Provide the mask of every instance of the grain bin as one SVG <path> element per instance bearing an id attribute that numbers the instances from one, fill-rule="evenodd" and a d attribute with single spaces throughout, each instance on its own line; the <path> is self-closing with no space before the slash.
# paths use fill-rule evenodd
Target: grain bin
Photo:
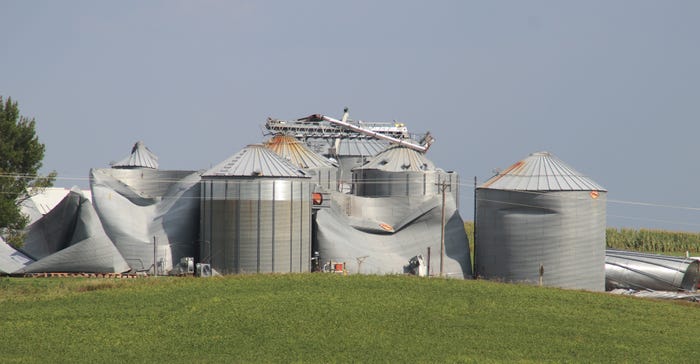
<path id="1" fill-rule="evenodd" d="M 211 268 L 223 274 L 267 272 L 306 272 L 310 271 L 311 243 L 311 179 L 300 169 L 262 145 L 250 145 L 206 172 L 202 175 L 201 222 L 201 254 L 205 263 L 210 256 Z"/>
<path id="2" fill-rule="evenodd" d="M 367 163 L 362 166 L 353 169 L 353 180 L 356 187 L 356 195 L 367 197 L 414 196 L 436 195 L 440 193 L 440 186 L 444 181 L 447 186 L 446 190 L 458 201 L 458 174 L 445 172 L 439 169 L 421 152 L 399 145 L 393 145 L 378 154 Z"/>
<path id="3" fill-rule="evenodd" d="M 112 241 L 133 271 L 153 271 L 157 274 L 166 274 L 184 257 L 193 257 L 196 252 L 196 241 L 199 237 L 200 187 L 200 171 L 158 170 L 158 157 L 154 154 L 141 142 L 137 142 L 133 147 L 129 156 L 113 164 L 111 168 L 96 168 L 90 170 L 90 185 L 93 205 L 106 234 Z"/>
<path id="4" fill-rule="evenodd" d="M 323 138 L 315 137 L 305 138 L 305 144 L 318 153 L 327 157 L 335 159 L 338 164 L 337 180 L 340 190 L 345 193 L 350 193 L 352 189 L 352 169 L 360 166 L 367 162 L 369 158 L 379 153 L 389 146 L 389 143 L 385 141 L 361 136 L 356 137 L 329 138 Z"/>
<path id="5" fill-rule="evenodd" d="M 696 291 L 698 282 L 700 278 L 700 262 L 695 258 L 669 256 L 665 255 L 607 249 L 605 263 L 606 273 L 606 290 L 620 289 L 678 291 Z"/>
<path id="6" fill-rule="evenodd" d="M 476 244 L 475 264 L 476 274 L 482 278 L 512 282 L 523 282 L 565 288 L 603 291 L 605 286 L 605 238 L 606 216 L 606 190 L 595 182 L 570 167 L 549 152 L 534 153 L 493 177 L 476 189 Z"/>
<path id="7" fill-rule="evenodd" d="M 298 167 L 303 169 L 311 178 L 311 182 L 319 186 L 328 191 L 337 191 L 337 179 L 338 167 L 328 159 L 314 152 L 303 143 L 291 136 L 283 135 L 277 135 L 265 142 L 265 146 Z"/>

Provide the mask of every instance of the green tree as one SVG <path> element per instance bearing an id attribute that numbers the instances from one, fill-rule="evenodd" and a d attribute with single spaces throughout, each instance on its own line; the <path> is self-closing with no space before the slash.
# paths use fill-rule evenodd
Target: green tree
<path id="1" fill-rule="evenodd" d="M 28 218 L 21 213 L 19 203 L 28 197 L 28 191 L 51 186 L 56 176 L 56 172 L 52 172 L 47 176 L 43 177 L 36 174 L 42 165 L 45 148 L 44 144 L 40 143 L 35 131 L 35 120 L 21 116 L 19 110 L 17 102 L 13 102 L 9 96 L 5 102 L 0 95 L 0 233 L 7 242 L 16 247 L 21 245 L 23 238 L 22 230 L 27 226 Z"/>

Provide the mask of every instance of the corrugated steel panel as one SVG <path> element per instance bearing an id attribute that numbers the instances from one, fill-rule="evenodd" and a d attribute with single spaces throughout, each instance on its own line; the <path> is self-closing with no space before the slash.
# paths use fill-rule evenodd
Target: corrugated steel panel
<path id="1" fill-rule="evenodd" d="M 0 273 L 12 273 L 34 262 L 33 260 L 22 253 L 16 250 L 8 244 L 0 237 Z"/>
<path id="2" fill-rule="evenodd" d="M 509 282 L 539 284 L 540 270 L 542 266 L 542 284 L 546 286 L 597 291 L 603 291 L 605 283 L 604 263 L 605 259 L 606 192 L 593 194 L 589 191 L 555 191 L 538 193 L 492 189 L 477 189 L 475 263 L 477 274 L 483 278 Z"/>
<path id="3" fill-rule="evenodd" d="M 158 157 L 153 153 L 140 141 L 137 141 L 133 147 L 130 155 L 116 163 L 112 164 L 112 168 L 147 168 L 158 169 Z"/>
<path id="4" fill-rule="evenodd" d="M 306 272 L 310 271 L 311 245 L 311 181 L 303 179 L 228 178 L 203 180 L 202 184 L 201 235 L 203 240 L 209 242 L 212 268 L 221 274 L 250 273 L 263 273 Z M 208 255 L 207 247 L 205 247 L 202 255 Z"/>
<path id="5" fill-rule="evenodd" d="M 334 192 L 330 208 L 319 210 L 314 223 L 317 244 L 322 262 L 345 262 L 347 271 L 353 274 L 403 274 L 410 259 L 415 256 L 422 255 L 427 263 L 430 256 L 430 275 L 438 275 L 440 271 L 440 258 L 442 218 L 442 204 L 440 196 L 429 196 L 420 199 L 400 197 L 378 198 L 349 195 Z M 464 223 L 452 199 L 447 199 L 445 206 L 445 229 L 444 272 L 447 277 L 460 278 L 471 278 L 469 242 L 464 227 Z"/>
<path id="6" fill-rule="evenodd" d="M 164 273 L 168 271 L 184 257 L 193 257 L 195 252 L 195 242 L 198 238 L 200 181 L 200 173 L 195 171 L 171 171 L 148 169 L 110 169 L 91 169 L 90 180 L 94 206 L 105 231 L 131 268 L 136 271 L 150 269 L 155 261 L 159 272 Z M 156 248 L 154 253 L 154 241 Z"/>
<path id="7" fill-rule="evenodd" d="M 419 172 L 434 171 L 435 169 L 433 162 L 426 158 L 425 154 L 403 146 L 396 145 L 391 146 L 375 156 L 372 160 L 360 168 L 365 169 L 374 169 L 389 172 L 405 172 L 410 171 Z"/>
<path id="8" fill-rule="evenodd" d="M 275 177 L 298 178 L 309 178 L 304 172 L 290 162 L 264 146 L 259 144 L 250 145 L 240 151 L 204 173 L 202 177 L 213 177 L 217 176 L 236 177 Z"/>
<path id="9" fill-rule="evenodd" d="M 20 207 L 23 214 L 27 215 L 30 219 L 28 225 L 36 221 L 48 213 L 66 197 L 70 191 L 77 191 L 83 194 L 88 200 L 92 200 L 91 190 L 81 190 L 76 187 L 71 188 L 55 187 L 50 187 L 46 188 L 28 188 L 29 197 L 20 203 Z"/>
<path id="10" fill-rule="evenodd" d="M 309 169 L 320 168 L 330 168 L 335 166 L 327 159 L 312 151 L 304 144 L 293 137 L 284 135 L 275 136 L 265 143 L 265 146 L 279 155 L 301 168 Z"/>
<path id="11" fill-rule="evenodd" d="M 569 166 L 552 154 L 547 152 L 536 152 L 506 169 L 483 184 L 478 188 L 520 191 L 606 191 L 603 187 Z"/>
<path id="12" fill-rule="evenodd" d="M 699 262 L 693 258 L 678 257 L 608 249 L 606 253 L 606 289 L 610 290 L 618 288 L 652 290 L 666 290 L 671 291 L 682 290 L 695 291 L 700 275 Z"/>
<path id="13" fill-rule="evenodd" d="M 368 138 L 332 138 L 310 137 L 304 139 L 304 143 L 313 151 L 322 155 L 335 157 L 358 156 L 373 156 L 381 152 L 389 146 L 389 142 L 381 140 Z M 329 152 L 334 148 L 334 153 Z"/>
<path id="14" fill-rule="evenodd" d="M 38 260 L 20 269 L 15 273 L 58 272 L 75 272 L 120 273 L 130 270 L 129 266 L 106 233 L 91 202 L 78 192 L 71 191 L 50 213 L 28 227 L 24 243 L 21 249 L 24 254 Z"/>
<path id="15" fill-rule="evenodd" d="M 353 173 L 354 178 L 356 195 L 368 197 L 411 196 L 441 195 L 441 183 L 446 183 L 446 191 L 451 197 L 456 199 L 459 191 L 459 176 L 455 173 L 448 173 L 441 171 L 415 172 L 414 171 L 400 172 L 388 172 L 371 169 L 355 169 Z"/>
<path id="16" fill-rule="evenodd" d="M 357 139 L 340 139 L 336 153 L 339 156 L 373 156 L 379 153 L 389 146 L 389 143 L 385 141 L 374 139 L 359 138 Z"/>

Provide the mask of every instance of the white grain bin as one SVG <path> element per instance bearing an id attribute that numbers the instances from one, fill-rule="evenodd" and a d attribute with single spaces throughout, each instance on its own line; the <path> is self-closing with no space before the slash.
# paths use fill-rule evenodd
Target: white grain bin
<path id="1" fill-rule="evenodd" d="M 520 282 L 565 288 L 603 291 L 605 287 L 605 238 L 606 216 L 606 190 L 592 180 L 576 171 L 550 153 L 539 151 L 516 163 L 478 187 L 476 193 L 476 233 L 475 264 L 476 274 L 483 278 L 511 282 Z"/>
<path id="2" fill-rule="evenodd" d="M 310 272 L 311 242 L 311 179 L 300 169 L 262 145 L 250 145 L 206 172 L 202 175 L 201 218 L 201 251 L 202 261 L 207 262 L 210 256 L 211 268 L 223 274 L 271 272 Z"/>

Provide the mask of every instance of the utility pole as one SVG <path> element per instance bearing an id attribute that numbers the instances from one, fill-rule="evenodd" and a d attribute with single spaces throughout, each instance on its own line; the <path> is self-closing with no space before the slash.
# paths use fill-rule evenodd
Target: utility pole
<path id="1" fill-rule="evenodd" d="M 153 255 L 153 263 L 154 273 L 154 277 L 157 276 L 157 251 L 156 238 L 154 235 L 153 240 L 153 248 L 154 246 Z"/>
<path id="2" fill-rule="evenodd" d="M 443 180 L 440 185 L 442 196 L 442 200 L 441 223 L 441 237 L 440 260 L 440 277 L 444 277 L 444 261 L 445 239 L 445 206 L 446 200 L 445 191 L 448 185 Z"/>
<path id="3" fill-rule="evenodd" d="M 429 245 L 427 248 L 427 265 L 428 277 L 432 276 L 431 275 L 431 269 L 430 265 L 431 259 L 431 248 Z"/>
<path id="4" fill-rule="evenodd" d="M 472 243 L 474 248 L 472 258 L 473 256 L 473 264 L 472 268 L 473 274 L 473 278 L 476 279 L 478 278 L 477 252 L 477 178 L 478 177 L 474 176 L 474 191 L 473 222 L 473 239 Z"/>

